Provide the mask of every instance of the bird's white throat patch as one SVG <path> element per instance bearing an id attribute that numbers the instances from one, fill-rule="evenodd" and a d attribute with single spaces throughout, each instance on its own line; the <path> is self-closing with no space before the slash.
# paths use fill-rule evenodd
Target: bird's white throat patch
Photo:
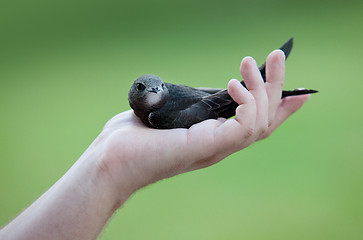
<path id="1" fill-rule="evenodd" d="M 159 103 L 162 97 L 163 93 L 161 90 L 160 92 L 156 93 L 149 92 L 147 95 L 146 101 L 149 106 L 152 106 Z"/>

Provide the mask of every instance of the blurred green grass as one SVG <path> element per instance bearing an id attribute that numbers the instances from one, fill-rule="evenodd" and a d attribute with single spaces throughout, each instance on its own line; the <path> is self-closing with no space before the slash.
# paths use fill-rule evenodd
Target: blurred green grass
<path id="1" fill-rule="evenodd" d="M 117 113 L 128 109 L 127 92 L 133 80 L 144 73 L 153 73 L 170 82 L 195 86 L 225 87 L 230 78 L 239 78 L 239 63 L 242 57 L 251 55 L 261 64 L 269 52 L 278 47 L 293 35 L 295 39 L 294 49 L 287 62 L 285 88 L 307 87 L 320 90 L 319 94 L 313 95 L 306 105 L 269 138 L 233 155 L 215 166 L 159 182 L 136 193 L 112 219 L 100 239 L 351 239 L 363 239 L 363 167 L 362 130 L 363 114 L 361 105 L 363 85 L 361 77 L 363 25 L 362 3 L 358 1 L 222 1 L 86 1 L 31 1 L 1 1 L 0 6 L 0 65 L 0 108 L 0 225 L 6 224 L 46 190 L 73 164 L 101 130 L 106 121 Z"/>

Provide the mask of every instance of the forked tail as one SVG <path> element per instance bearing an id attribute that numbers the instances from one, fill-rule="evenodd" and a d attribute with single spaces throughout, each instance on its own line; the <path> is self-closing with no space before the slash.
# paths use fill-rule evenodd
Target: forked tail
<path id="1" fill-rule="evenodd" d="M 293 90 L 284 90 L 283 89 L 281 98 L 283 98 L 289 96 L 301 95 L 308 94 L 316 93 L 318 92 L 317 90 L 307 89 L 295 89 Z M 290 54 L 291 51 L 293 46 L 293 38 L 290 38 L 284 45 L 279 48 L 281 50 L 285 53 L 285 60 L 287 59 Z M 261 65 L 259 69 L 264 82 L 266 81 L 266 61 L 265 63 Z M 241 82 L 244 87 L 246 87 L 245 83 L 243 81 Z"/>

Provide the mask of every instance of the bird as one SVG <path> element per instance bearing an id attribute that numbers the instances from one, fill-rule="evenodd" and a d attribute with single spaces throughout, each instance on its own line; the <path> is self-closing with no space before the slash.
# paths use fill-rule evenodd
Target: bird
<path id="1" fill-rule="evenodd" d="M 205 88 L 196 88 L 164 82 L 160 77 L 152 74 L 144 74 L 136 79 L 133 83 L 128 94 L 128 101 L 136 116 L 140 118 L 145 125 L 151 128 L 160 129 L 189 128 L 193 125 L 208 119 L 227 118 L 233 117 L 238 104 L 232 99 L 228 93 L 227 89 Z M 295 89 L 293 90 L 283 90 L 281 98 L 289 96 L 315 93 L 319 91 L 308 89 Z M 285 54 L 285 59 L 289 55 L 293 45 L 293 38 L 291 38 L 280 48 Z M 263 63 L 259 69 L 264 82 L 266 81 L 266 63 Z M 241 80 L 241 84 L 246 88 L 245 82 Z"/>

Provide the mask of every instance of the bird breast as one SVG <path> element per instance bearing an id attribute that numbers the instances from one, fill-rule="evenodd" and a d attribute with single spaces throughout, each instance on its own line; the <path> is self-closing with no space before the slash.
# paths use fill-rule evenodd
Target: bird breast
<path id="1" fill-rule="evenodd" d="M 161 93 L 163 92 L 159 92 L 157 93 L 148 93 L 146 97 L 146 102 L 148 106 L 154 106 L 159 104 L 162 99 L 163 94 Z"/>

